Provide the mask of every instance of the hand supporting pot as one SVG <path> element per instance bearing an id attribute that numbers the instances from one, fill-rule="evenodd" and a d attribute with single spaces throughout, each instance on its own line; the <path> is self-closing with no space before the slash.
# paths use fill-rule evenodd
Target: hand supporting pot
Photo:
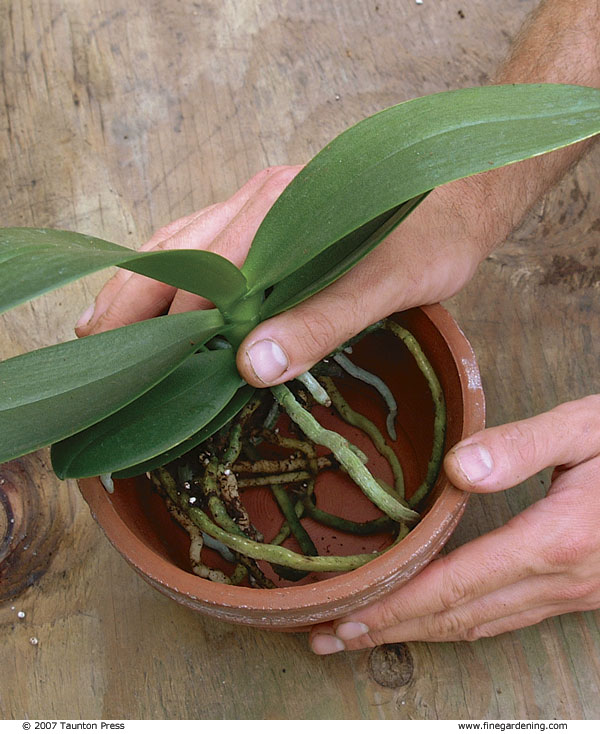
<path id="1" fill-rule="evenodd" d="M 596 609 L 600 604 L 600 542 L 597 531 L 600 520 L 600 395 L 595 395 L 559 406 L 539 416 L 482 431 L 459 443 L 445 458 L 445 471 L 454 484 L 467 491 L 482 493 L 504 490 L 548 467 L 556 466 L 548 495 L 511 520 L 507 525 L 483 536 L 432 562 L 424 571 L 400 589 L 367 608 L 330 624 L 316 626 L 311 633 L 311 649 L 319 654 L 358 649 L 379 644 L 412 640 L 443 641 L 480 639 L 534 624 L 548 617 L 570 612 Z"/>

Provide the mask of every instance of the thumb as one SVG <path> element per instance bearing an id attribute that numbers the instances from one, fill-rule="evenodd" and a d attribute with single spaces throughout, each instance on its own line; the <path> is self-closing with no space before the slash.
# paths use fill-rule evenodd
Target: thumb
<path id="1" fill-rule="evenodd" d="M 290 310 L 263 322 L 252 331 L 241 344 L 237 354 L 237 368 L 246 381 L 258 387 L 280 383 L 293 378 L 307 370 L 341 344 L 383 316 L 369 309 L 362 311 L 358 308 L 357 299 L 352 293 L 336 294 L 333 289 L 328 289 Z"/>
<path id="2" fill-rule="evenodd" d="M 600 396 L 594 395 L 582 399 L 562 404 L 547 412 L 524 420 L 480 431 L 456 445 L 445 457 L 444 468 L 450 481 L 461 489 L 482 493 L 503 490 L 516 485 L 540 471 L 551 466 L 573 466 L 600 454 Z"/>

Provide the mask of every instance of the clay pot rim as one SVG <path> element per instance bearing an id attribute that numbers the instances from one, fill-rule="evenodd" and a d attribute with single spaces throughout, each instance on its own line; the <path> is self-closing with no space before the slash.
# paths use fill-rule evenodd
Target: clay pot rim
<path id="1" fill-rule="evenodd" d="M 155 587 L 167 593 L 171 590 L 209 607 L 242 609 L 252 615 L 277 611 L 285 613 L 301 609 L 317 608 L 350 598 L 354 608 L 370 602 L 368 587 L 374 588 L 374 597 L 381 595 L 381 585 L 392 587 L 403 575 L 403 568 L 428 564 L 431 556 L 431 548 L 440 549 L 457 524 L 468 498 L 468 493 L 454 487 L 442 472 L 437 482 L 443 486 L 440 494 L 426 515 L 408 536 L 399 543 L 359 568 L 328 579 L 300 586 L 271 589 L 255 589 L 215 583 L 201 578 L 176 566 L 145 545 L 117 514 L 110 497 L 97 477 L 80 480 L 80 487 L 94 517 L 117 550 Z M 462 390 L 463 416 L 461 439 L 484 427 L 485 403 L 478 367 L 472 347 L 453 317 L 439 304 L 419 307 L 443 337 L 456 365 Z M 355 603 L 359 593 L 362 603 Z"/>

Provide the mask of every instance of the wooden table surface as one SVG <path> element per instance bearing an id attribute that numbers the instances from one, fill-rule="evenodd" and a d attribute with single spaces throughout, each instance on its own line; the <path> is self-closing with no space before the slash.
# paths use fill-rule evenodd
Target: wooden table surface
<path id="1" fill-rule="evenodd" d="M 364 116 L 405 99 L 436 91 L 485 83 L 535 1 L 387 0 L 324 2 L 261 0 L 147 0 L 141 3 L 108 0 L 7 0 L 0 5 L 0 208 L 2 225 L 70 228 L 136 247 L 161 225 L 228 196 L 265 165 L 304 162 L 338 132 Z M 319 658 L 308 650 L 305 636 L 251 630 L 209 620 L 175 604 L 142 582 L 113 549 L 91 517 L 74 484 L 54 479 L 44 451 L 1 467 L 0 490 L 20 510 L 25 536 L 0 568 L 0 718 L 398 718 L 600 718 L 599 614 L 569 614 L 499 638 L 456 644 L 419 644 Z M 473 282 L 448 305 L 474 345 L 481 366 L 491 425 L 531 415 L 562 401 L 598 391 L 600 244 L 599 148 L 595 149 L 534 211 L 515 235 L 483 264 Z M 6 314 L 1 322 L 0 353 L 3 358 L 72 336 L 72 325 L 108 276 L 103 272 Z M 546 473 L 498 496 L 473 497 L 450 548 L 500 525 L 545 492 L 549 481 Z M 0 502 L 0 552 L 7 520 Z M 383 653 L 390 673 L 381 685 Z"/>

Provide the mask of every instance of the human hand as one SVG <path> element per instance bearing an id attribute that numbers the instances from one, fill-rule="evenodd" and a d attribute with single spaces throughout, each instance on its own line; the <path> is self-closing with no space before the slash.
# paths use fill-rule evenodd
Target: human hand
<path id="1" fill-rule="evenodd" d="M 560 405 L 549 412 L 528 419 L 482 431 L 457 444 L 446 456 L 444 468 L 451 481 L 461 489 L 482 494 L 510 488 L 547 467 L 556 466 L 548 494 L 504 525 L 436 560 L 403 587 L 367 607 L 334 622 L 315 626 L 310 633 L 310 645 L 317 654 L 360 649 L 391 642 L 474 640 L 529 626 L 554 615 L 600 608 L 600 394 Z"/>
<path id="2" fill-rule="evenodd" d="M 416 306 L 434 303 L 454 295 L 469 281 L 481 260 L 507 233 L 504 222 L 495 221 L 495 213 L 486 218 L 486 178 L 480 176 L 439 187 L 372 252 L 341 278 L 299 305 L 260 324 L 242 342 L 237 354 L 237 367 L 248 383 L 262 387 L 287 381 L 306 371 L 341 344 L 367 327 L 392 313 Z"/>
<path id="3" fill-rule="evenodd" d="M 248 382 L 259 387 L 288 380 L 306 370 L 340 344 L 370 324 L 398 310 L 441 300 L 454 294 L 469 280 L 482 257 L 490 238 L 480 236 L 480 212 L 484 210 L 481 187 L 475 179 L 457 182 L 438 189 L 372 253 L 336 283 L 290 311 L 262 323 L 246 338 L 238 352 L 238 369 Z M 239 266 L 243 263 L 257 228 L 274 201 L 302 167 L 284 166 L 261 171 L 229 200 L 178 220 L 160 230 L 143 246 L 142 250 L 191 248 L 206 249 L 221 254 Z M 161 314 L 209 307 L 206 299 L 121 269 L 102 289 L 93 305 L 81 318 L 76 328 L 78 337 L 101 332 Z"/>
<path id="4" fill-rule="evenodd" d="M 160 229 L 139 249 L 143 250 L 184 249 L 202 249 L 218 253 L 240 267 L 244 261 L 253 238 L 262 220 L 271 206 L 302 166 L 281 166 L 263 169 L 251 179 L 227 201 L 211 205 L 193 214 L 177 220 Z M 166 313 L 178 313 L 195 309 L 208 308 L 210 304 L 201 297 L 146 277 L 121 269 L 106 283 L 91 306 L 83 313 L 75 328 L 77 336 L 82 337 L 116 328 Z"/>

